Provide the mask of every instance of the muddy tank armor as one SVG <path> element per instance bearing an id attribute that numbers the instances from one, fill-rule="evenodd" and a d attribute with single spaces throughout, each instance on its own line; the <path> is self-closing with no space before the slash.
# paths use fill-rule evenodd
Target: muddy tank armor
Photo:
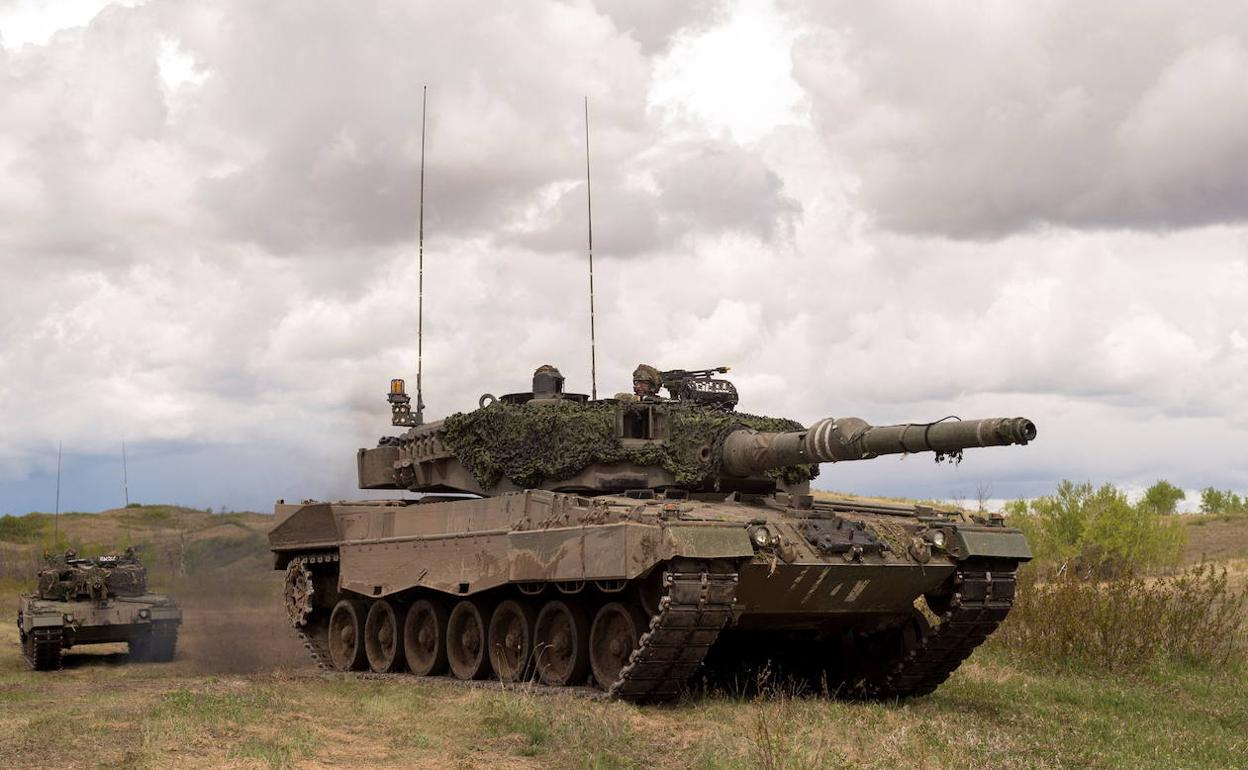
<path id="1" fill-rule="evenodd" d="M 17 622 L 23 653 L 30 666 L 36 670 L 55 670 L 60 668 L 62 651 L 76 645 L 123 642 L 128 644 L 131 660 L 159 662 L 171 661 L 174 657 L 181 611 L 169 597 L 148 592 L 146 570 L 130 550 L 124 556 L 108 555 L 92 558 L 79 558 L 71 551 L 64 556 L 48 558 L 46 567 L 38 572 L 38 592 L 19 596 Z"/>
<path id="2" fill-rule="evenodd" d="M 603 399 L 563 392 L 563 378 L 542 367 L 530 392 L 481 397 L 479 409 L 416 425 L 401 379 L 391 382 L 392 423 L 408 429 L 357 453 L 359 487 L 422 492 L 421 498 L 278 505 L 269 543 L 285 576 L 285 612 L 315 659 L 325 668 L 516 681 L 534 679 L 554 686 L 592 684 L 630 701 L 672 699 L 696 679 L 766 670 L 826 692 L 857 697 L 903 697 L 930 693 L 998 626 L 1012 605 L 1017 565 L 1031 557 L 1023 535 L 996 516 L 918 505 L 811 496 L 809 486 L 823 463 L 863 460 L 890 454 L 932 452 L 938 460 L 959 460 L 967 448 L 1029 443 L 1036 427 L 1024 418 L 998 418 L 875 427 L 857 418 L 822 419 L 812 425 L 736 412 L 737 390 L 719 375 L 727 368 L 662 372 L 669 398 Z"/>

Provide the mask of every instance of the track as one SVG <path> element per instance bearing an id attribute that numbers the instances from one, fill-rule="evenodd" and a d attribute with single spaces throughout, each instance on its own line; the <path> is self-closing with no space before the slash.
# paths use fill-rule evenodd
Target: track
<path id="1" fill-rule="evenodd" d="M 953 578 L 956 590 L 939 625 L 923 634 L 907 640 L 901 659 L 894 662 L 887 671 L 859 682 L 856 688 L 863 696 L 874 698 L 911 697 L 929 694 L 945 681 L 1004 620 L 1012 606 L 1015 593 L 1017 562 L 1005 560 L 972 560 L 960 565 Z"/>
<path id="2" fill-rule="evenodd" d="M 23 640 L 23 654 L 31 668 L 38 671 L 59 670 L 62 664 L 62 649 L 63 629 L 59 627 L 34 628 Z"/>
<path id="3" fill-rule="evenodd" d="M 678 696 L 689 679 L 702 663 L 719 633 L 732 618 L 738 579 L 736 571 L 725 575 L 703 571 L 666 572 L 663 580 L 665 591 L 659 602 L 659 612 L 651 618 L 649 630 L 644 634 L 618 679 L 610 688 L 609 695 L 629 700 L 669 700 Z M 686 568 L 691 565 L 673 565 Z"/>

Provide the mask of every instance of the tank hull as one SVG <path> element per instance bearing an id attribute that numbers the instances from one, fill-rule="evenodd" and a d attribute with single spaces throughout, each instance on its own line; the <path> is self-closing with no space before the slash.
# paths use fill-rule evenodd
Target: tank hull
<path id="1" fill-rule="evenodd" d="M 144 594 L 139 596 L 111 597 L 101 602 L 86 600 L 56 601 L 25 594 L 19 597 L 17 623 L 24 654 L 29 664 L 38 671 L 59 669 L 61 652 L 75 646 L 88 644 L 125 643 L 130 645 L 131 659 L 158 662 L 172 660 L 175 654 L 177 634 L 182 618 L 181 610 L 166 595 Z"/>
<path id="2" fill-rule="evenodd" d="M 613 694 L 637 700 L 671 698 L 710 663 L 725 671 L 750 658 L 783 658 L 795 638 L 816 646 L 815 660 L 839 661 L 838 673 L 856 694 L 896 696 L 930 692 L 1004 617 L 1013 599 L 1013 570 L 1031 556 L 1019 532 L 954 511 L 852 500 L 813 501 L 808 495 L 643 494 L 587 497 L 538 489 L 479 499 L 278 505 L 270 540 L 276 568 L 286 570 L 286 612 L 318 661 L 331 668 L 449 672 L 464 679 L 487 676 L 490 665 L 470 666 L 485 650 L 499 679 L 537 678 L 549 684 L 596 683 Z M 942 633 L 959 637 L 942 645 L 940 665 L 896 669 Z M 730 640 L 748 637 L 753 655 L 735 655 Z M 854 667 L 843 666 L 845 644 L 862 650 Z M 934 625 L 915 608 L 925 596 Z M 561 663 L 552 669 L 541 660 L 548 649 Z M 808 677 L 827 677 L 830 669 L 818 666 Z"/>

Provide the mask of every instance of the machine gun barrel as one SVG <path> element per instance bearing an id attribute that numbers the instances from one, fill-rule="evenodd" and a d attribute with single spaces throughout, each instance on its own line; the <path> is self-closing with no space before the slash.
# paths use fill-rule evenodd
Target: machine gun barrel
<path id="1" fill-rule="evenodd" d="M 792 465 L 867 459 L 882 455 L 924 452 L 955 453 L 967 448 L 1016 444 L 1025 445 L 1036 437 L 1036 427 L 1030 420 L 1020 417 L 945 421 L 932 423 L 873 426 L 858 418 L 830 418 L 817 421 L 806 430 L 787 432 L 759 432 L 745 429 L 732 432 L 724 439 L 722 453 L 724 473 L 734 476 L 747 476 L 769 469 Z"/>

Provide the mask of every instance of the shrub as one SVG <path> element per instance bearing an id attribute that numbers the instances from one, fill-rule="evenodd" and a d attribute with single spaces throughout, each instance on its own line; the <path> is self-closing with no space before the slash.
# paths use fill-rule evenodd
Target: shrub
<path id="1" fill-rule="evenodd" d="M 1011 524 L 1023 530 L 1038 560 L 1056 565 L 1062 570 L 1071 569 L 1082 575 L 1109 576 L 1122 574 L 1147 567 L 1177 564 L 1187 536 L 1182 523 L 1169 516 L 1164 516 L 1148 505 L 1131 506 L 1123 492 L 1108 483 L 1095 490 L 1091 484 L 1062 481 L 1054 495 L 1006 504 L 1006 511 Z"/>
<path id="2" fill-rule="evenodd" d="M 1110 672 L 1137 671 L 1154 662 L 1172 662 L 1210 666 L 1224 665 L 1232 659 L 1245 659 L 1244 610 L 1248 600 L 1248 588 L 1234 590 L 1229 586 L 1225 569 L 1203 563 L 1173 576 L 1151 579 L 1128 575 L 1103 581 L 1085 578 L 1069 571 L 1046 582 L 1033 569 L 1021 572 L 1015 606 L 993 642 L 1051 666 L 1081 665 Z"/>

